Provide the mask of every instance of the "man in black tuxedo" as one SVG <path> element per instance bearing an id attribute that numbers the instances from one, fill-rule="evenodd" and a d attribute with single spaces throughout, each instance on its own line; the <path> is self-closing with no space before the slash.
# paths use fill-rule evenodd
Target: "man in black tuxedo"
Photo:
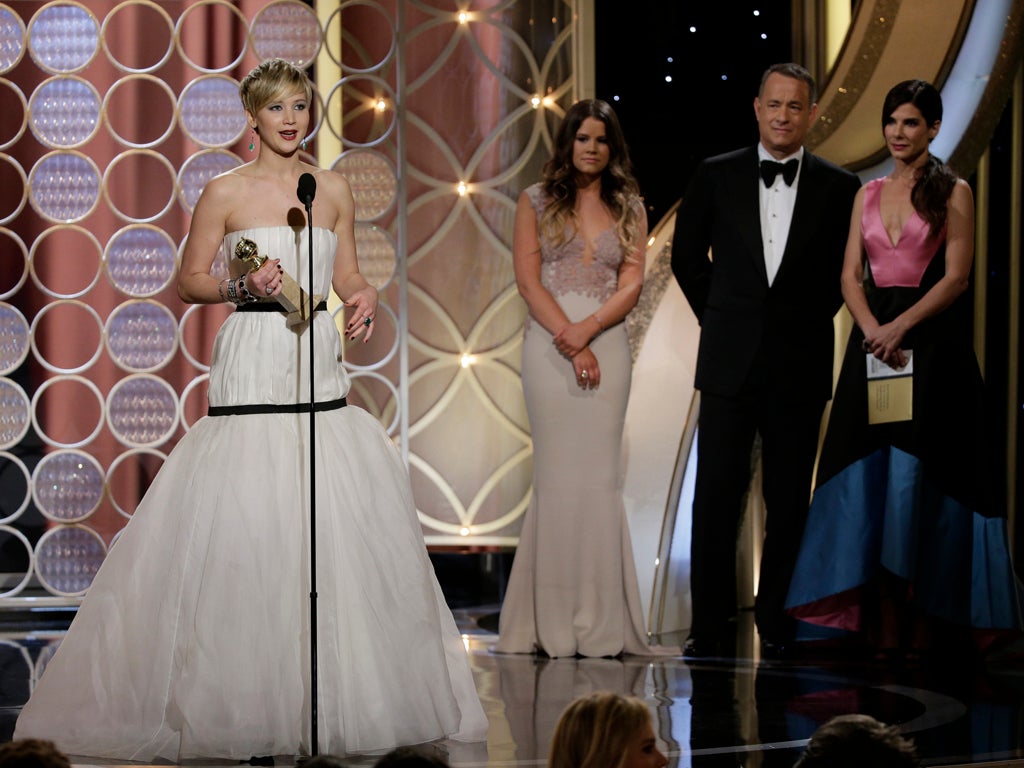
<path id="1" fill-rule="evenodd" d="M 833 319 L 841 304 L 840 275 L 853 200 L 860 184 L 857 176 L 803 150 L 803 140 L 816 115 L 816 86 L 810 73 L 799 64 L 775 64 L 764 73 L 754 105 L 760 136 L 760 144 L 704 160 L 697 168 L 678 209 L 672 248 L 672 271 L 702 326 L 694 385 L 700 392 L 696 481 L 692 515 L 691 564 L 692 625 L 684 656 L 731 655 L 735 643 L 736 585 L 736 547 L 745 496 L 749 486 L 755 433 L 760 435 L 766 524 L 754 617 L 765 656 L 781 654 L 792 640 L 793 622 L 782 609 L 808 510 L 821 416 L 832 391 Z"/>

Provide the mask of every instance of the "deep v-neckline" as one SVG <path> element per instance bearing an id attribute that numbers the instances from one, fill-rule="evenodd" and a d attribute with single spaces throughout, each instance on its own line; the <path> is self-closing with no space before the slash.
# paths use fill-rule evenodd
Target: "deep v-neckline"
<path id="1" fill-rule="evenodd" d="M 876 214 L 883 230 L 886 234 L 887 240 L 891 248 L 897 249 L 904 238 L 908 226 L 915 216 L 918 216 L 917 210 L 911 206 L 911 213 L 903 222 L 898 234 L 897 238 L 893 240 L 892 234 L 886 225 L 886 221 L 882 213 L 883 195 L 885 189 L 883 181 L 883 185 L 879 190 L 877 199 Z"/>
<path id="2" fill-rule="evenodd" d="M 893 240 L 892 234 L 885 225 L 885 220 L 882 218 L 882 227 L 886 234 L 889 244 L 893 249 L 897 249 L 902 241 L 908 225 L 916 212 L 915 210 L 903 223 L 897 238 Z M 879 205 L 879 216 L 881 219 L 881 205 Z"/>
<path id="3" fill-rule="evenodd" d="M 604 238 L 610 235 L 614 235 L 615 229 L 614 225 L 600 231 L 590 241 L 585 237 L 582 232 L 577 231 L 576 236 L 580 244 L 580 251 L 579 260 L 585 266 L 593 266 L 597 261 L 596 257 L 600 249 L 600 241 Z"/>

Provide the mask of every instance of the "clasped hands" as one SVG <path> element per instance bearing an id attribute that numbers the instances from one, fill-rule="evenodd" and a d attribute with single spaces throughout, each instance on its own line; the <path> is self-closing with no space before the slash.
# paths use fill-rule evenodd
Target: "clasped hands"
<path id="1" fill-rule="evenodd" d="M 901 347 L 905 332 L 895 320 L 870 330 L 865 330 L 865 337 L 861 345 L 864 352 L 869 353 L 891 367 L 898 369 L 904 367 L 907 363 L 907 357 Z"/>
<path id="2" fill-rule="evenodd" d="M 581 323 L 570 323 L 554 335 L 553 342 L 557 350 L 572 362 L 577 384 L 583 389 L 596 389 L 599 385 L 601 376 L 598 362 L 596 357 L 589 346 L 591 336 Z"/>

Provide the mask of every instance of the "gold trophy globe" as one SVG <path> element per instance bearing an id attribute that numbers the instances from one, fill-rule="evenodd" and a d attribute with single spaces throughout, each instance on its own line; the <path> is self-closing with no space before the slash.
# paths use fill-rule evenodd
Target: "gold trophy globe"
<path id="1" fill-rule="evenodd" d="M 281 292 L 274 298 L 287 312 L 286 320 L 288 327 L 308 322 L 313 308 L 319 301 L 321 297 L 315 297 L 312 306 L 308 295 L 286 271 L 282 271 Z M 255 242 L 246 238 L 241 238 L 234 248 L 234 256 L 248 266 L 248 272 L 256 271 L 268 260 L 268 256 L 259 254 L 259 248 Z"/>

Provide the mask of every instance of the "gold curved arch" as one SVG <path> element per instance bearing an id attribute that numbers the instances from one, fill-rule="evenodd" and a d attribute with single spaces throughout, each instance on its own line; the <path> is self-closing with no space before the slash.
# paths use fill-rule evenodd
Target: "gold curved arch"
<path id="1" fill-rule="evenodd" d="M 1011 96 L 1015 78 L 1024 60 L 1024 3 L 1014 2 L 1007 19 L 1000 45 L 1000 53 L 991 72 L 981 100 L 958 145 L 947 162 L 961 173 L 965 169 L 975 169 L 988 147 L 1004 109 Z"/>
<path id="2" fill-rule="evenodd" d="M 957 59 L 973 14 L 990 12 L 975 0 L 945 0 L 940 9 L 933 0 L 865 0 L 857 5 L 839 56 L 820 92 L 818 121 L 807 136 L 807 146 L 820 155 L 856 171 L 872 166 L 887 157 L 878 120 L 886 92 L 895 83 L 911 77 L 929 80 L 941 89 Z M 948 162 L 961 173 L 969 173 L 976 165 L 988 143 L 1007 99 L 1024 47 L 1022 23 L 1024 4 L 1013 2 L 999 46 L 1000 50 L 980 103 L 968 127 Z"/>
<path id="3" fill-rule="evenodd" d="M 866 0 L 858 4 L 840 54 L 819 94 L 818 120 L 807 136 L 807 145 L 817 153 L 841 165 L 856 170 L 876 164 L 886 155 L 878 121 L 885 95 L 894 83 L 913 77 L 929 80 L 940 89 L 960 48 L 974 5 L 973 0 L 949 0 L 939 14 L 933 0 Z"/>

